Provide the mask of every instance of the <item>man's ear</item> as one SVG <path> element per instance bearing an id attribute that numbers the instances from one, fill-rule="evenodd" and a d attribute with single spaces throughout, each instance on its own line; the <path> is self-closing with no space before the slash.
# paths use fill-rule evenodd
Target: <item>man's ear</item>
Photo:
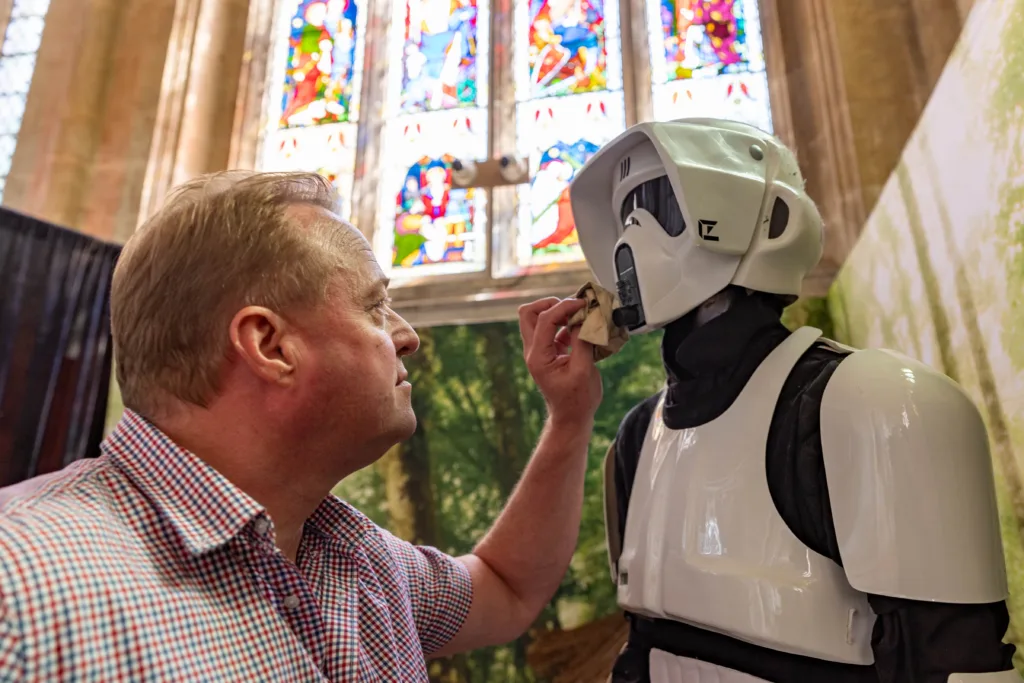
<path id="1" fill-rule="evenodd" d="M 230 323 L 229 332 L 232 346 L 239 357 L 259 378 L 269 382 L 281 384 L 290 382 L 296 369 L 297 357 L 294 341 L 291 337 L 291 328 L 281 316 L 269 309 L 257 306 L 248 306 L 238 311 Z"/>

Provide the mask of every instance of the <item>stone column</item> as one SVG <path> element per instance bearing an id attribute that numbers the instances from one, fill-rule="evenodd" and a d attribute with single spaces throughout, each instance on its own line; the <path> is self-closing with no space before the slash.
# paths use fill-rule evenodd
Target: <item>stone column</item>
<path id="1" fill-rule="evenodd" d="M 175 186 L 198 175 L 227 168 L 231 152 L 236 102 L 246 42 L 249 0 L 179 0 L 172 20 L 173 30 L 167 52 L 167 67 L 164 74 L 159 112 L 155 123 L 154 146 L 150 157 L 139 221 L 143 220 L 159 207 L 167 193 Z"/>
<path id="2" fill-rule="evenodd" d="M 818 266 L 805 283 L 805 294 L 815 296 L 825 295 L 850 246 L 849 236 L 859 230 L 865 216 L 861 194 L 859 174 L 842 70 L 842 56 L 835 36 L 837 28 L 829 9 L 833 3 L 814 1 L 774 2 L 773 12 L 765 14 L 766 33 L 775 32 L 782 54 L 773 57 L 775 63 L 785 69 L 785 103 L 792 121 L 787 141 L 796 150 L 807 184 L 807 190 L 818 204 L 826 225 L 825 252 Z"/>
<path id="3" fill-rule="evenodd" d="M 897 162 L 907 140 L 911 134 L 957 40 L 962 26 L 961 14 L 956 0 L 860 0 L 856 2 L 828 3 L 833 13 L 845 84 L 848 113 L 853 131 L 864 206 L 867 211 L 871 210 Z"/>
<path id="4" fill-rule="evenodd" d="M 275 46 L 275 14 L 278 3 L 273 0 L 251 0 L 249 4 L 245 42 L 240 69 L 239 84 L 235 106 L 230 153 L 228 163 L 228 168 L 255 168 L 264 120 L 268 80 L 268 70 Z"/>
<path id="5" fill-rule="evenodd" d="M 766 32 L 778 31 L 783 54 L 775 60 L 784 63 L 786 75 L 786 100 L 793 124 L 792 141 L 807 179 L 808 191 L 818 202 L 826 223 L 826 252 L 819 267 L 808 281 L 808 294 L 824 294 L 848 254 L 897 161 L 958 38 L 966 3 L 958 0 L 859 0 L 855 2 L 827 2 L 823 0 L 775 1 L 772 13 L 765 12 Z"/>
<path id="6" fill-rule="evenodd" d="M 975 0 L 956 0 L 956 5 L 960 18 L 961 24 L 966 23 L 968 15 L 973 7 Z"/>
<path id="7" fill-rule="evenodd" d="M 961 0 L 911 0 L 910 7 L 916 29 L 913 33 L 914 42 L 910 47 L 921 56 L 910 60 L 908 64 L 914 69 L 919 89 L 923 92 L 925 101 L 929 98 L 958 40 L 972 2 Z"/>
<path id="8" fill-rule="evenodd" d="M 10 175 L 5 190 L 4 205 L 106 239 L 128 235 L 134 227 L 145 164 L 148 156 L 174 0 L 52 0 Z"/>
<path id="9" fill-rule="evenodd" d="M 0 0 L 0 45 L 2 45 L 3 37 L 10 19 L 10 15 L 13 8 L 13 0 Z"/>

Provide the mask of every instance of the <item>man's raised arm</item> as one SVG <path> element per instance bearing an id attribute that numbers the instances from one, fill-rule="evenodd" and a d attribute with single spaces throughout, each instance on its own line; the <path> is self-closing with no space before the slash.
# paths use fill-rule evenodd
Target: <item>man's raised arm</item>
<path id="1" fill-rule="evenodd" d="M 520 308 L 520 323 L 527 366 L 547 403 L 549 416 L 537 447 L 503 512 L 472 554 L 459 558 L 472 576 L 473 598 L 468 616 L 456 636 L 436 654 L 441 656 L 510 641 L 525 632 L 557 590 L 575 549 L 580 524 L 588 449 L 595 413 L 602 396 L 601 378 L 594 361 L 593 347 L 578 339 L 579 327 L 571 332 L 563 326 L 585 302 L 574 299 L 560 301 L 551 297 Z"/>

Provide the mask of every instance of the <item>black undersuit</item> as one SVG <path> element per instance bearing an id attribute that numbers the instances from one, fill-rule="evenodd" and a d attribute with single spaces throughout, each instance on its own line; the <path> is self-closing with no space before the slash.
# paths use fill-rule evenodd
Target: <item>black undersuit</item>
<path id="1" fill-rule="evenodd" d="M 946 683 L 949 673 L 977 673 L 1010 670 L 1014 647 L 1001 642 L 1009 623 L 1006 604 L 954 605 L 868 595 L 868 600 L 877 617 L 871 641 L 875 663 L 868 666 L 846 665 L 771 650 L 678 622 L 649 619 L 630 614 L 630 641 L 616 663 L 613 683 L 647 683 L 648 653 L 653 648 L 719 665 L 776 683 Z M 740 296 L 724 314 L 697 328 L 692 314 L 667 327 L 661 350 L 668 377 L 663 419 L 670 429 L 694 428 L 717 418 L 732 404 L 763 360 L 790 334 L 780 321 L 780 304 L 768 296 Z M 825 476 L 820 435 L 819 410 L 825 386 L 846 353 L 816 343 L 796 364 L 783 388 L 771 421 L 766 452 L 766 468 L 769 490 L 779 514 L 797 538 L 814 551 L 841 564 Z M 614 481 L 620 538 L 624 533 L 630 493 L 647 429 L 660 393 L 638 405 L 624 418 L 615 441 Z"/>

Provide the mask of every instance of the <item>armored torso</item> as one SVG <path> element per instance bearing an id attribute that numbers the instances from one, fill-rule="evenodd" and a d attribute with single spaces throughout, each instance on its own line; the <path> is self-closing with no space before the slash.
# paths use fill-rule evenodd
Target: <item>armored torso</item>
<path id="1" fill-rule="evenodd" d="M 771 419 L 782 387 L 798 359 L 819 339 L 820 331 L 805 327 L 789 337 L 764 360 L 731 407 L 721 417 L 693 429 L 669 430 L 662 421 L 659 403 L 648 429 L 629 502 L 623 545 L 617 566 L 619 605 L 630 613 L 678 621 L 775 650 L 836 662 L 864 665 L 873 662 L 870 640 L 874 617 L 865 595 L 851 588 L 841 567 L 807 547 L 793 534 L 775 509 L 765 475 L 765 450 Z"/>

